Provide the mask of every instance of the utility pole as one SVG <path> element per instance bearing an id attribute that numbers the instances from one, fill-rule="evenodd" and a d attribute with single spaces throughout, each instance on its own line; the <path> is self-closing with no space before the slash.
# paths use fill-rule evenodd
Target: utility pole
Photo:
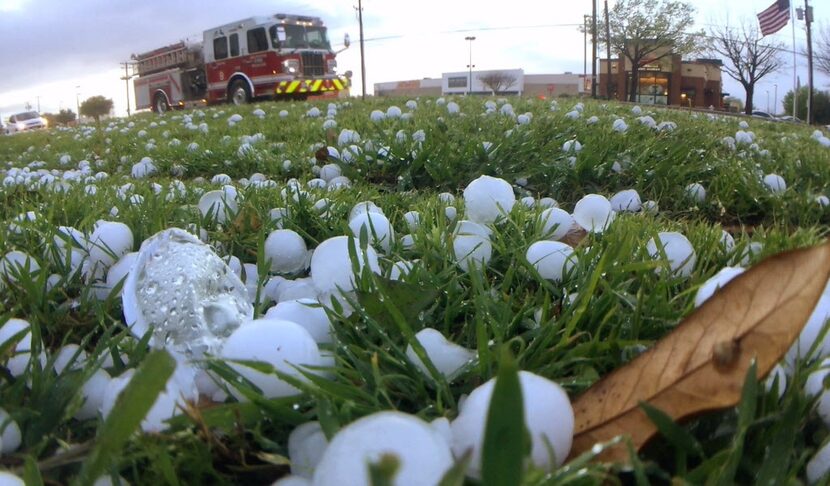
<path id="1" fill-rule="evenodd" d="M 593 5 L 592 18 L 592 83 L 591 92 L 592 98 L 597 99 L 597 78 L 596 74 L 597 54 L 597 0 L 593 0 L 592 5 Z"/>
<path id="2" fill-rule="evenodd" d="M 607 55 L 606 64 L 607 77 L 606 88 L 606 96 L 609 101 L 612 96 L 611 85 L 612 75 L 611 52 L 610 26 L 609 19 L 608 0 L 604 0 L 604 8 L 606 44 L 606 57 Z"/>
<path id="3" fill-rule="evenodd" d="M 472 41 L 476 40 L 476 36 L 468 36 L 464 39 L 469 42 L 469 63 L 467 67 L 469 68 L 469 78 L 467 94 L 470 95 L 472 94 L 472 70 L 474 66 L 472 63 Z"/>
<path id="4" fill-rule="evenodd" d="M 583 45 L 584 49 L 584 58 L 583 81 L 587 78 L 587 67 L 588 45 L 588 38 L 589 24 L 590 16 L 586 14 L 583 17 L 583 27 L 584 41 Z"/>
<path id="5" fill-rule="evenodd" d="M 77 125 L 80 126 L 81 122 L 79 99 L 80 92 L 79 94 L 78 90 L 80 89 L 80 86 L 76 86 L 76 100 L 77 120 Z"/>
<path id="6" fill-rule="evenodd" d="M 808 0 L 805 0 L 805 17 L 807 41 L 808 71 L 808 91 L 807 114 L 807 123 L 812 125 L 814 116 L 813 109 L 813 59 L 811 33 L 811 25 L 813 18 L 812 8 L 808 4 Z"/>
<path id="7" fill-rule="evenodd" d="M 357 6 L 358 14 L 359 25 L 360 47 L 361 69 L 362 88 L 362 92 L 361 99 L 365 101 L 366 91 L 366 72 L 365 68 L 364 45 L 364 37 L 362 15 L 362 0 L 358 0 L 358 8 Z"/>
<path id="8" fill-rule="evenodd" d="M 123 66 L 125 71 L 125 75 L 121 79 L 125 81 L 126 89 L 126 97 L 127 117 L 131 116 L 130 105 L 129 81 L 133 76 L 129 74 L 129 67 L 130 63 L 125 62 L 120 64 L 124 65 Z"/>
<path id="9" fill-rule="evenodd" d="M 777 114 L 777 92 L 778 86 L 776 82 L 774 85 L 774 94 L 773 115 Z"/>

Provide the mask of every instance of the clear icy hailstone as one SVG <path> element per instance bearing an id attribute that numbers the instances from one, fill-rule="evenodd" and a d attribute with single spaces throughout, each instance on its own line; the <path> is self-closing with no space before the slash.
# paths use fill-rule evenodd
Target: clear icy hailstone
<path id="1" fill-rule="evenodd" d="M 361 272 L 367 264 L 371 271 L 377 274 L 381 273 L 378 263 L 377 252 L 369 245 L 365 250 L 361 248 L 358 240 L 347 236 L 337 236 L 324 241 L 316 248 L 311 259 L 310 272 L 314 285 L 322 292 L 336 292 L 338 288 L 347 292 L 355 289 L 355 282 L 349 250 L 349 246 L 354 246 L 357 254 L 358 265 Z"/>
<path id="2" fill-rule="evenodd" d="M 567 394 L 558 384 L 545 378 L 526 371 L 519 371 L 519 379 L 522 392 L 525 425 L 531 440 L 530 460 L 536 467 L 549 472 L 564 463 L 571 449 L 574 427 L 574 413 Z M 472 454 L 468 475 L 479 478 L 482 467 L 482 452 L 486 421 L 495 383 L 495 377 L 472 391 L 460 408 L 459 416 L 451 423 L 451 448 L 458 458 L 471 448 Z"/>
<path id="3" fill-rule="evenodd" d="M 389 252 L 394 236 L 394 232 L 391 224 L 386 216 L 380 213 L 367 211 L 359 213 L 349 221 L 349 226 L 352 233 L 356 238 L 360 238 L 361 232 L 365 231 L 368 237 L 368 241 L 372 245 L 380 247 L 385 253 Z"/>
<path id="4" fill-rule="evenodd" d="M 590 194 L 585 196 L 576 203 L 573 213 L 573 217 L 577 224 L 586 230 L 595 233 L 600 233 L 604 232 L 615 218 L 616 214 L 612 209 L 611 204 L 604 196 L 596 194 Z"/>
<path id="5" fill-rule="evenodd" d="M 636 116 L 640 116 L 642 112 L 642 108 L 639 106 L 634 106 L 631 110 L 632 114 Z"/>
<path id="6" fill-rule="evenodd" d="M 487 224 L 491 224 L 504 217 L 511 211 L 516 201 L 512 186 L 505 180 L 484 175 L 472 181 L 464 190 L 463 194 L 467 218 L 476 222 Z"/>
<path id="7" fill-rule="evenodd" d="M 305 242 L 301 236 L 293 230 L 283 229 L 279 229 L 270 233 L 266 239 L 264 245 L 265 258 L 266 262 L 270 262 L 270 271 L 275 273 L 286 274 L 292 274 L 305 269 L 308 249 Z"/>
<path id="8" fill-rule="evenodd" d="M 576 259 L 572 247 L 564 243 L 556 241 L 539 241 L 532 244 L 526 252 L 526 258 L 531 265 L 537 270 L 542 278 L 558 282 L 562 281 L 564 276 L 571 270 L 574 265 Z"/>
<path id="9" fill-rule="evenodd" d="M 331 328 L 332 324 L 324 308 L 316 299 L 310 298 L 301 298 L 294 300 L 282 300 L 276 305 L 268 310 L 265 315 L 265 319 L 276 319 L 290 321 L 298 324 L 305 328 L 318 344 L 332 343 Z"/>
<path id="10" fill-rule="evenodd" d="M 624 133 L 628 130 L 628 126 L 623 119 L 619 118 L 613 122 L 612 129 L 616 132 L 620 133 Z"/>
<path id="11" fill-rule="evenodd" d="M 744 267 L 730 267 L 728 266 L 723 268 L 717 273 L 701 285 L 696 294 L 694 303 L 695 308 L 699 307 L 715 293 L 719 289 L 726 285 L 730 281 L 745 271 Z"/>
<path id="12" fill-rule="evenodd" d="M 701 184 L 697 183 L 692 183 L 687 185 L 685 189 L 686 195 L 695 202 L 700 203 L 704 202 L 706 198 L 706 190 Z"/>
<path id="13" fill-rule="evenodd" d="M 373 110 L 370 114 L 370 120 L 373 122 L 377 123 L 382 121 L 386 118 L 386 114 L 383 111 L 379 110 Z"/>
<path id="14" fill-rule="evenodd" d="M 573 110 L 565 114 L 565 117 L 571 120 L 575 120 L 579 118 L 580 116 L 580 112 L 575 110 Z"/>
<path id="15" fill-rule="evenodd" d="M 224 223 L 229 216 L 235 215 L 238 209 L 238 205 L 235 198 L 230 196 L 225 190 L 213 190 L 205 193 L 201 196 L 198 205 L 199 210 L 203 217 L 209 217 L 220 223 Z"/>
<path id="16" fill-rule="evenodd" d="M 454 102 L 450 101 L 452 102 L 447 103 L 447 110 L 449 114 L 457 114 L 460 112 L 460 108 L 458 104 Z"/>
<path id="17" fill-rule="evenodd" d="M 593 125 L 599 122 L 599 118 L 596 116 L 591 116 L 586 122 L 587 125 Z"/>
<path id="18" fill-rule="evenodd" d="M 479 269 L 486 267 L 492 256 L 492 244 L 489 238 L 473 234 L 458 234 L 453 237 L 453 250 L 456 261 L 461 269 L 466 272 L 470 271 L 473 266 Z"/>
<path id="19" fill-rule="evenodd" d="M 575 140 L 569 140 L 564 143 L 562 147 L 562 151 L 566 153 L 579 153 L 582 149 L 582 145 L 579 141 Z"/>
<path id="20" fill-rule="evenodd" d="M 551 207 L 542 211 L 540 218 L 543 224 L 542 233 L 543 237 L 553 240 L 560 240 L 566 236 L 569 231 L 577 224 L 568 212 L 556 207 Z"/>
<path id="21" fill-rule="evenodd" d="M 664 258 L 662 254 L 664 251 L 671 271 L 674 275 L 682 277 L 688 277 L 694 269 L 696 261 L 696 255 L 693 246 L 685 236 L 677 232 L 659 232 L 658 237 L 662 247 L 662 252 L 653 238 L 649 240 L 646 246 L 648 254 L 655 260 Z M 657 267 L 654 272 L 660 273 L 663 268 Z"/>
<path id="22" fill-rule="evenodd" d="M 133 334 L 140 338 L 149 330 L 153 332 L 149 344 L 156 348 L 163 348 L 192 357 L 200 357 L 206 352 L 215 353 L 225 338 L 244 322 L 254 316 L 246 288 L 234 272 L 205 244 L 191 234 L 181 229 L 171 228 L 158 233 L 144 242 L 124 284 L 122 297 L 125 319 Z"/>
<path id="23" fill-rule="evenodd" d="M 332 439 L 315 470 L 311 486 L 327 486 L 335 484 L 342 486 L 362 486 L 370 483 L 368 463 L 376 462 L 383 455 L 393 455 L 399 463 L 394 483 L 398 485 L 439 485 L 443 476 L 453 466 L 453 456 L 446 438 L 428 423 L 414 416 L 395 411 L 382 411 L 359 419 L 340 430 Z"/>
<path id="24" fill-rule="evenodd" d="M 321 358 L 319 348 L 309 332 L 299 324 L 289 321 L 274 319 L 257 319 L 246 323 L 238 328 L 225 340 L 220 352 L 222 358 L 228 360 L 260 361 L 272 365 L 275 369 L 300 381 L 308 380 L 297 368 L 305 366 L 316 367 L 321 365 Z M 228 365 L 243 377 L 258 387 L 265 398 L 274 398 L 292 396 L 300 394 L 300 390 L 273 374 L 267 374 L 243 365 L 229 362 Z M 247 402 L 245 395 L 235 387 L 233 383 L 229 383 L 230 392 L 240 401 Z"/>
<path id="25" fill-rule="evenodd" d="M 773 193 L 780 193 L 785 191 L 787 186 L 785 180 L 781 176 L 777 174 L 772 173 L 766 175 L 763 179 L 764 183 L 769 190 Z"/>
<path id="26" fill-rule="evenodd" d="M 424 349 L 427 356 L 440 374 L 448 380 L 452 381 L 465 366 L 475 358 L 476 352 L 449 341 L 440 331 L 427 327 L 418 332 L 415 337 Z M 428 368 L 418 356 L 411 344 L 406 348 L 406 356 L 419 370 L 427 376 L 431 376 Z"/>
<path id="27" fill-rule="evenodd" d="M 386 117 L 391 118 L 398 118 L 400 117 L 402 112 L 400 108 L 396 106 L 391 106 L 387 109 L 386 113 Z"/>
<path id="28" fill-rule="evenodd" d="M 638 193 L 635 189 L 626 189 L 628 190 L 623 190 L 614 194 L 610 200 L 611 206 L 614 211 L 619 212 L 627 211 L 628 212 L 639 212 L 642 206 L 640 197 Z"/>

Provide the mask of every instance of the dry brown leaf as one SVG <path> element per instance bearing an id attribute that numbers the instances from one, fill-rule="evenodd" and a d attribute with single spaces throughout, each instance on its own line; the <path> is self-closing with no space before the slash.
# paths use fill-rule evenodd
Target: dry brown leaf
<path id="1" fill-rule="evenodd" d="M 573 401 L 575 416 L 575 435 L 570 457 L 575 457 L 599 442 L 604 442 L 622 434 L 629 435 L 635 448 L 639 449 L 658 431 L 638 405 L 646 401 L 678 421 L 703 412 L 734 406 L 739 402 L 744 378 L 752 360 L 756 359 L 758 376 L 765 376 L 791 347 L 812 312 L 830 276 L 830 243 L 821 246 L 779 254 L 762 262 L 736 278 L 712 297 L 651 349 L 596 383 Z M 598 459 L 605 461 L 627 461 L 628 453 L 624 445 L 610 449 Z"/>

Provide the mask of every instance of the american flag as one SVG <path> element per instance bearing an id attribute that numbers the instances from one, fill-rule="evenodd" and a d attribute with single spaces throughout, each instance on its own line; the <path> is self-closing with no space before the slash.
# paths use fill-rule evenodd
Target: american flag
<path id="1" fill-rule="evenodd" d="M 790 9 L 789 0 L 778 0 L 762 12 L 757 15 L 759 22 L 762 35 L 766 36 L 774 33 L 786 26 L 789 21 L 790 13 Z"/>

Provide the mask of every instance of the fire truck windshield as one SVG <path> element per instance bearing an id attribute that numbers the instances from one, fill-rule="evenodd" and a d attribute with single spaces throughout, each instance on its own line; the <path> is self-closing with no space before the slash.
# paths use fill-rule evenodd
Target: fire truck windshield
<path id="1" fill-rule="evenodd" d="M 322 27 L 308 27 L 300 25 L 272 25 L 269 30 L 273 48 L 290 48 L 294 49 L 299 48 L 331 49 L 329 42 L 326 36 L 326 28 Z"/>

